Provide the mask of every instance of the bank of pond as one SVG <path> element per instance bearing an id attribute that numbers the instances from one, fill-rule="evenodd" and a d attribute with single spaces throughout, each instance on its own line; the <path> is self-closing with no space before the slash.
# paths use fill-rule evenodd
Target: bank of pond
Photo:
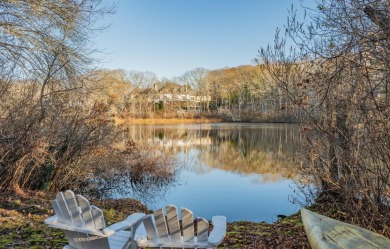
<path id="1" fill-rule="evenodd" d="M 50 228 L 43 221 L 54 214 L 50 202 L 54 198 L 54 194 L 42 192 L 21 192 L 19 193 L 0 193 L 0 248 L 29 248 L 33 249 L 56 248 L 62 248 L 67 242 L 65 235 L 61 230 Z M 308 244 L 299 214 L 295 214 L 273 223 L 242 221 L 228 222 L 226 238 L 218 248 L 310 248 Z M 105 220 L 107 226 L 119 221 L 123 220 L 129 215 L 136 212 L 152 213 L 149 208 L 134 199 L 113 199 L 101 200 L 93 199 L 90 203 L 103 209 Z"/>
<path id="2" fill-rule="evenodd" d="M 364 244 L 366 248 L 390 248 L 390 240 L 383 236 L 350 224 L 344 223 L 304 209 L 303 211 L 287 216 L 280 215 L 278 220 L 274 223 L 243 221 L 228 222 L 226 235 L 222 243 L 218 248 L 311 248 L 315 249 L 336 248 L 334 244 L 340 245 L 340 248 L 357 248 L 356 245 Z M 56 248 L 63 248 L 68 242 L 63 231 L 51 228 L 44 224 L 44 220 L 53 215 L 51 202 L 55 197 L 54 193 L 42 192 L 24 192 L 20 190 L 16 192 L 4 192 L 0 194 L 0 248 L 28 248 L 33 249 Z M 105 225 L 108 226 L 123 220 L 128 216 L 134 213 L 152 213 L 151 209 L 134 199 L 127 198 L 125 199 L 107 199 L 103 200 L 91 199 L 91 204 L 99 207 L 103 210 Z M 317 212 L 322 212 L 327 209 L 327 215 L 337 216 L 337 213 L 332 213 L 332 208 L 325 203 L 318 203 L 308 208 Z"/>

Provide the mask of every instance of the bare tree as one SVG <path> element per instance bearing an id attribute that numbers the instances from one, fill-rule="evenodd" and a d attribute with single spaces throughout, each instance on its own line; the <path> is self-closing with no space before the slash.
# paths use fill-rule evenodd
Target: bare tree
<path id="1" fill-rule="evenodd" d="M 131 84 L 131 92 L 129 100 L 129 105 L 131 105 L 131 113 L 142 116 L 147 112 L 147 109 L 150 109 L 150 104 L 149 100 L 152 96 L 147 92 L 147 89 L 153 89 L 159 86 L 156 85 L 158 79 L 157 75 L 154 73 L 149 71 L 145 72 L 135 71 L 129 71 L 127 76 Z M 154 109 L 154 103 L 153 106 Z"/>
<path id="2" fill-rule="evenodd" d="M 134 147 L 130 144 L 122 148 L 115 145 L 119 129 L 114 128 L 107 105 L 100 100 L 106 100 L 121 109 L 127 83 L 124 71 L 108 72 L 103 71 L 97 72 L 90 71 L 94 65 L 90 55 L 93 51 L 90 45 L 95 30 L 94 23 L 103 15 L 112 11 L 112 6 L 104 5 L 100 0 L 77 0 L 67 1 L 59 0 L 41 1 L 18 0 L 0 2 L 0 153 L 0 190 L 21 188 L 59 190 L 69 188 L 88 188 L 102 177 L 102 168 L 106 170 L 106 176 L 116 174 L 125 168 L 127 172 L 135 172 L 132 164 L 126 163 L 125 152 Z M 113 84 L 122 87 L 121 92 L 106 88 Z M 139 157 L 138 151 L 133 151 L 133 157 Z M 96 94 L 101 88 L 107 91 Z"/>
<path id="3" fill-rule="evenodd" d="M 85 81 L 84 88 L 92 93 L 91 97 L 89 99 L 90 101 L 103 103 L 109 110 L 110 114 L 115 115 L 123 115 L 125 112 L 131 89 L 131 85 L 126 73 L 123 69 L 118 69 L 116 70 L 102 70 L 94 71 L 90 72 L 90 77 Z"/>
<path id="4" fill-rule="evenodd" d="M 202 97 L 206 98 L 202 101 L 206 104 L 205 108 L 209 113 L 210 111 L 210 100 L 209 98 L 211 94 L 211 87 L 208 81 L 207 80 L 208 70 L 207 70 L 203 68 L 198 68 L 185 72 L 180 78 L 179 76 L 179 80 L 182 84 L 187 85 L 196 90 L 197 94 L 201 95 L 198 97 Z"/>
<path id="5" fill-rule="evenodd" d="M 388 85 L 390 81 L 390 40 L 388 35 L 390 15 L 390 2 L 383 0 L 325 0 L 318 1 L 316 10 L 306 8 L 306 23 L 299 22 L 296 12 L 293 8 L 286 29 L 287 38 L 291 38 L 296 46 L 290 50 L 286 46 L 286 40 L 277 34 L 274 46 L 262 49 L 259 62 L 267 65 L 269 76 L 289 97 L 296 109 L 301 127 L 302 135 L 300 142 L 303 170 L 307 174 L 305 180 L 313 179 L 319 195 L 317 201 L 324 205 L 332 204 L 335 209 L 348 215 L 349 221 L 360 224 L 388 235 L 390 214 L 389 207 L 390 185 L 390 160 L 389 156 L 390 126 L 389 117 L 390 107 Z"/>
<path id="6" fill-rule="evenodd" d="M 111 7 L 102 5 L 99 1 L 1 1 L 0 6 L 0 51 L 1 91 L 0 111 L 1 115 L 0 124 L 0 182 L 0 188 L 43 188 L 49 181 L 59 183 L 54 179 L 63 179 L 74 174 L 71 168 L 91 147 L 85 145 L 92 142 L 96 137 L 104 137 L 103 132 L 107 126 L 88 125 L 95 110 L 84 108 L 82 98 L 73 98 L 86 96 L 69 93 L 82 87 L 85 80 L 83 76 L 90 66 L 92 61 L 89 56 L 92 51 L 87 45 L 94 31 L 93 23 L 99 16 L 112 11 Z"/>

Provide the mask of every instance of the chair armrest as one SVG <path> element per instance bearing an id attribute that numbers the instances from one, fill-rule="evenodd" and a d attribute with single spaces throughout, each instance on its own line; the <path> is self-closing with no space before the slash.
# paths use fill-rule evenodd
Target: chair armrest
<path id="1" fill-rule="evenodd" d="M 46 224 L 50 224 L 57 223 L 58 221 L 58 219 L 56 215 L 52 216 L 44 220 L 45 225 Z"/>
<path id="2" fill-rule="evenodd" d="M 107 232 L 103 233 L 101 231 L 89 229 L 88 228 L 78 227 L 71 225 L 59 222 L 57 217 L 58 216 L 54 215 L 45 220 L 44 222 L 50 227 L 56 228 L 69 231 L 79 232 L 83 233 L 87 233 L 91 235 L 94 235 L 102 237 L 107 237 L 116 232 L 108 230 Z"/>
<path id="3" fill-rule="evenodd" d="M 226 217 L 224 216 L 214 216 L 213 218 L 212 216 L 212 221 L 213 227 L 214 227 L 209 236 L 208 241 L 210 245 L 214 245 L 216 246 L 220 244 L 224 238 L 226 234 Z"/>
<path id="4" fill-rule="evenodd" d="M 118 222 L 104 229 L 104 233 L 106 233 L 106 230 L 118 232 L 118 231 L 126 229 L 138 224 L 139 225 L 142 221 L 145 216 L 145 214 L 141 213 L 134 213 L 126 218 L 126 219 L 120 222 Z"/>

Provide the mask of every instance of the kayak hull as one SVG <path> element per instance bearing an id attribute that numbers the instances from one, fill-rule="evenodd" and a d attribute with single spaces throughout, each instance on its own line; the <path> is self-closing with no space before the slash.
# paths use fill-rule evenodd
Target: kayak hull
<path id="1" fill-rule="evenodd" d="M 307 237 L 312 248 L 313 249 L 345 249 L 349 248 L 354 249 L 390 249 L 390 239 L 371 231 L 324 216 L 310 211 L 303 208 L 301 211 L 301 215 Z"/>

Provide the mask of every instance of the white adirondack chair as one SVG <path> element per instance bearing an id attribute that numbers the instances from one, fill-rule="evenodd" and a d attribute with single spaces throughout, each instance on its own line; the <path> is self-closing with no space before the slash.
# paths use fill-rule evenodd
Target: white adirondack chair
<path id="1" fill-rule="evenodd" d="M 67 238 L 69 244 L 63 248 L 70 249 L 78 248 L 85 249 L 109 249 L 136 248 L 134 241 L 135 231 L 141 223 L 146 214 L 140 213 L 135 213 L 131 215 L 125 220 L 114 224 L 106 228 L 102 211 L 98 208 L 90 205 L 88 200 L 84 196 L 78 195 L 76 200 L 74 193 L 68 189 L 67 191 L 58 193 L 55 200 L 53 200 L 52 205 L 56 215 L 45 220 L 45 223 L 54 228 L 58 228 L 63 230 Z M 129 231 L 122 231 L 128 228 L 132 229 Z"/>
<path id="2" fill-rule="evenodd" d="M 194 228 L 193 212 L 185 208 L 181 208 L 182 219 L 181 228 L 179 223 L 177 207 L 169 204 L 166 208 L 166 215 L 163 209 L 156 210 L 152 215 L 147 215 L 143 221 L 147 236 L 142 238 L 136 237 L 137 245 L 138 247 L 167 248 L 216 248 L 222 241 L 226 233 L 226 216 L 216 216 L 212 217 L 212 223 L 214 227 L 209 236 L 208 234 L 209 228 L 209 222 L 202 218 L 197 218 L 197 234 L 195 237 Z"/>

